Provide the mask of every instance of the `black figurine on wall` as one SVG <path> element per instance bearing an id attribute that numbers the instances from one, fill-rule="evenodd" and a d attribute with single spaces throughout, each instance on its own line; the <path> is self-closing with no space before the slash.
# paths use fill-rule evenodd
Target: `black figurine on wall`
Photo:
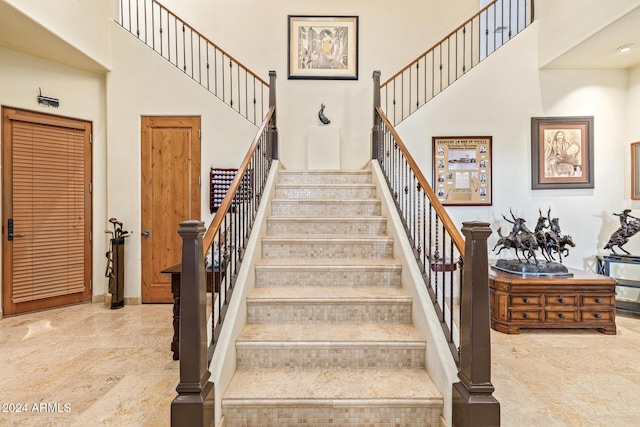
<path id="1" fill-rule="evenodd" d="M 318 113 L 318 116 L 322 124 L 326 125 L 330 123 L 330 121 L 324 114 L 324 110 L 325 106 L 322 102 L 321 107 Z"/>

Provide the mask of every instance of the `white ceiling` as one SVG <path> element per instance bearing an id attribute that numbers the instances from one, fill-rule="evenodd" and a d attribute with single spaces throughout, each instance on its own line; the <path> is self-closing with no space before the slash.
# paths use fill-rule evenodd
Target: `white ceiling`
<path id="1" fill-rule="evenodd" d="M 25 53 L 92 72 L 103 73 L 107 70 L 103 66 L 36 22 L 26 16 L 4 1 L 0 0 L 0 46 L 9 49 Z"/>
<path id="2" fill-rule="evenodd" d="M 564 54 L 547 64 L 542 68 L 561 69 L 628 69 L 640 64 L 640 8 L 637 9 L 626 15 L 582 42 Z M 628 44 L 635 44 L 634 48 L 624 53 L 617 53 L 616 48 Z"/>

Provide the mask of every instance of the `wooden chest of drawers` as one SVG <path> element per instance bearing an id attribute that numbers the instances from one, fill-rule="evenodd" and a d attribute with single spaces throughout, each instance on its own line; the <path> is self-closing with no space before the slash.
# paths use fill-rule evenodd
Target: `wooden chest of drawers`
<path id="1" fill-rule="evenodd" d="M 596 328 L 601 332 L 607 334 L 615 334 L 615 291 L 616 281 L 609 277 L 572 269 L 573 277 L 524 277 L 490 269 L 489 275 L 491 319 L 491 327 L 498 331 L 511 334 L 518 334 L 520 328 Z"/>

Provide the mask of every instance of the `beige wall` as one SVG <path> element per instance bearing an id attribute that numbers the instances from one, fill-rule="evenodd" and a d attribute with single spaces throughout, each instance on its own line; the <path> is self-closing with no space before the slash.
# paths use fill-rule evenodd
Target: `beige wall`
<path id="1" fill-rule="evenodd" d="M 640 141 L 640 126 L 636 118 L 640 109 L 640 67 L 630 71 L 592 71 L 538 70 L 541 58 L 553 58 L 575 43 L 562 36 L 554 46 L 549 37 L 550 27 L 560 23 L 539 22 L 472 71 L 399 128 L 428 177 L 432 135 L 492 135 L 494 139 L 494 203 L 492 207 L 449 208 L 456 222 L 484 218 L 496 229 L 501 224 L 501 214 L 511 209 L 533 222 L 538 208 L 551 208 L 566 233 L 575 235 L 578 246 L 567 260 L 567 265 L 594 270 L 594 258 L 617 225 L 611 213 L 627 208 L 640 209 L 640 201 L 630 201 L 629 142 Z M 203 129 L 202 218 L 209 222 L 207 173 L 210 166 L 237 167 L 256 129 L 112 22 L 115 0 L 86 1 L 64 0 L 64 7 L 56 8 L 43 1 L 22 2 L 7 0 L 111 70 L 106 77 L 7 50 L 0 50 L 0 105 L 39 110 L 34 98 L 38 87 L 61 100 L 61 108 L 51 112 L 94 121 L 94 295 L 104 295 L 107 281 L 102 276 L 107 239 L 103 233 L 109 217 L 118 217 L 133 234 L 127 243 L 126 297 L 140 297 L 140 115 L 201 115 Z M 371 73 L 379 68 L 385 80 L 477 10 L 477 1 L 445 2 L 398 2 L 390 9 L 386 1 L 306 3 L 287 0 L 264 2 L 254 0 L 201 2 L 170 0 L 164 3 L 265 79 L 269 69 L 277 70 L 281 161 L 285 168 L 305 168 L 307 127 L 316 125 L 320 102 L 328 105 L 325 111 L 341 132 L 343 168 L 358 168 L 368 162 L 372 96 Z M 530 116 L 595 115 L 596 188 L 592 190 L 560 190 L 534 191 L 530 189 Z M 287 19 L 287 15 L 356 15 L 360 17 L 359 81 L 287 80 Z M 578 0 L 560 0 L 552 10 L 550 0 L 538 0 L 538 17 L 572 14 Z M 638 0 L 621 0 L 602 14 L 604 22 L 612 21 Z M 602 7 L 594 0 L 589 0 L 592 9 L 584 21 L 592 26 Z M 71 18 L 86 17 L 86 22 L 76 28 L 67 28 Z M 580 25 L 563 34 L 584 35 L 589 27 Z M 640 247 L 640 241 L 630 241 L 629 249 Z"/>
<path id="2" fill-rule="evenodd" d="M 107 240 L 103 231 L 107 223 L 106 208 L 106 130 L 105 75 L 95 74 L 37 58 L 7 49 L 0 48 L 0 106 L 5 106 L 92 121 L 93 136 L 93 272 L 94 295 L 104 294 L 104 273 L 106 261 L 104 254 L 107 249 Z M 40 87 L 44 95 L 60 99 L 60 106 L 56 108 L 42 107 L 36 102 Z"/>
<path id="3" fill-rule="evenodd" d="M 601 249 L 619 223 L 613 213 L 632 207 L 626 183 L 629 177 L 624 168 L 629 164 L 629 128 L 627 111 L 630 93 L 628 72 L 623 70 L 539 70 L 537 64 L 537 45 L 540 26 L 535 22 L 530 29 L 519 35 L 446 91 L 446 96 L 434 98 L 427 106 L 400 125 L 399 130 L 427 177 L 431 177 L 431 137 L 447 135 L 488 135 L 493 137 L 493 205 L 489 207 L 447 207 L 457 225 L 469 220 L 481 220 L 489 222 L 494 233 L 488 241 L 492 247 L 497 240 L 497 228 L 510 229 L 510 225 L 501 217 L 511 209 L 533 227 L 538 216 L 538 210 L 551 208 L 552 216 L 559 218 L 563 233 L 572 235 L 577 245 L 563 262 L 570 267 L 595 271 L 595 254 L 606 252 Z M 574 190 L 531 190 L 531 117 L 578 116 L 594 116 L 595 189 Z M 629 248 L 640 248 L 640 241 L 629 243 Z M 500 256 L 510 257 L 514 255 L 503 252 Z M 632 104 L 638 105 L 637 95 Z"/>
<path id="4" fill-rule="evenodd" d="M 267 2 L 262 0 L 187 2 L 180 0 L 170 0 L 163 3 L 265 79 L 269 70 L 278 71 L 278 120 L 280 132 L 281 162 L 285 168 L 307 168 L 307 128 L 318 125 L 317 113 L 322 102 L 326 105 L 325 113 L 340 130 L 342 168 L 359 168 L 365 165 L 370 155 L 370 131 L 372 124 L 372 72 L 381 69 L 383 79 L 387 79 L 454 29 L 478 10 L 478 0 L 458 0 L 454 2 L 431 0 L 417 1 L 401 0 L 393 2 L 393 7 L 385 0 L 350 1 L 332 0 L 321 2 L 302 2 L 298 0 L 276 0 Z M 359 77 L 358 81 L 312 80 L 287 80 L 287 74 L 287 15 L 359 15 Z"/>

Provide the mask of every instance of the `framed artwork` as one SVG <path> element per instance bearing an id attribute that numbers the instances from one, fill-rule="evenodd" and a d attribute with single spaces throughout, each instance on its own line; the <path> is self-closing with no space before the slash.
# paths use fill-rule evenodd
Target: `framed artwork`
<path id="1" fill-rule="evenodd" d="M 640 200 L 640 142 L 631 143 L 631 200 Z"/>
<path id="2" fill-rule="evenodd" d="M 531 118 L 531 125 L 532 139 L 531 143 L 532 163 L 532 189 L 571 189 L 594 188 L 594 165 L 593 116 L 567 117 Z"/>
<path id="3" fill-rule="evenodd" d="M 492 137 L 488 136 L 474 137 L 459 137 L 433 137 L 433 187 L 436 195 L 443 205 L 465 205 L 488 206 L 492 205 Z"/>
<path id="4" fill-rule="evenodd" d="M 358 16 L 293 16 L 289 15 L 288 20 L 288 79 L 358 79 Z"/>

